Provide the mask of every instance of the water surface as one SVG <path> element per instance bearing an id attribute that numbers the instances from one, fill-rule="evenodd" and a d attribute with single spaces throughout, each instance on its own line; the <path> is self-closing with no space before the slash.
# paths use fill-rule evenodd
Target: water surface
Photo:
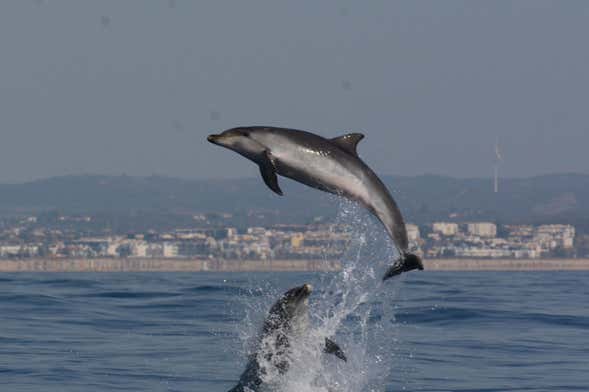
<path id="1" fill-rule="evenodd" d="M 267 274 L 167 273 L 56 274 L 0 274 L 0 387 L 8 391 L 225 391 L 234 384 L 243 368 L 243 337 L 257 329 L 274 294 L 305 282 L 321 285 L 327 277 L 314 274 L 289 273 Z M 587 391 L 589 386 L 589 293 L 587 272 L 424 272 L 410 274 L 388 286 L 395 292 L 392 315 L 381 316 L 373 311 L 367 322 L 391 329 L 374 352 L 360 353 L 357 342 L 346 338 L 359 320 L 349 314 L 336 337 L 349 355 L 366 356 L 388 353 L 386 385 L 364 387 L 393 391 Z M 324 297 L 316 293 L 312 308 L 321 309 Z"/>

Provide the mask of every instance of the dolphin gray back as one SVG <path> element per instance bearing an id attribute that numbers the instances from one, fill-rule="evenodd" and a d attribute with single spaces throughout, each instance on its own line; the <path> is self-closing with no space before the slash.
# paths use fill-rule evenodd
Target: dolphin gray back
<path id="1" fill-rule="evenodd" d="M 336 159 L 352 173 L 363 180 L 362 182 L 367 191 L 367 196 L 359 197 L 355 193 L 342 188 L 334 188 L 326 184 L 320 184 L 304 177 L 295 177 L 287 176 L 312 187 L 349 198 L 361 203 L 375 215 L 383 225 L 400 253 L 407 251 L 408 247 L 408 241 L 405 223 L 399 207 L 386 186 L 376 174 L 359 156 L 357 152 L 357 146 L 364 137 L 362 133 L 352 133 L 329 139 L 307 131 L 281 128 L 265 128 L 269 132 L 273 132 L 290 140 L 305 149 L 315 150 L 318 155 L 322 155 L 329 159 Z"/>

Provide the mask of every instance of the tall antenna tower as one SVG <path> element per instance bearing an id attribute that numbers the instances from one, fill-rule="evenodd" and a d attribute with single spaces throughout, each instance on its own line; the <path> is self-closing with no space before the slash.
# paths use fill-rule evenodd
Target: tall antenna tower
<path id="1" fill-rule="evenodd" d="M 496 141 L 495 146 L 495 152 L 494 173 L 494 193 L 498 193 L 499 181 L 499 166 L 500 164 L 503 160 L 499 147 L 498 141 Z"/>

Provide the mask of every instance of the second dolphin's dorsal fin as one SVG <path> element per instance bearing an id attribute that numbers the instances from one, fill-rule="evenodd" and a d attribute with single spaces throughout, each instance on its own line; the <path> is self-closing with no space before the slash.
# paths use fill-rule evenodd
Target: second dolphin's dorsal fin
<path id="1" fill-rule="evenodd" d="M 333 138 L 330 140 L 337 145 L 345 151 L 355 156 L 358 156 L 356 149 L 358 144 L 364 137 L 364 135 L 360 133 L 352 133 Z"/>

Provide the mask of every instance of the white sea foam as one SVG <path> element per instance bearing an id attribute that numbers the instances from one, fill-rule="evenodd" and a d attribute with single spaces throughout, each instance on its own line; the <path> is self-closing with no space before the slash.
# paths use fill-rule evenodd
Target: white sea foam
<path id="1" fill-rule="evenodd" d="M 308 331 L 302 336 L 292 337 L 288 357 L 290 365 L 287 373 L 281 374 L 269 364 L 262 363 L 268 370 L 264 377 L 265 384 L 262 390 L 277 392 L 351 392 L 384 391 L 394 366 L 397 330 L 394 320 L 395 299 L 399 288 L 399 277 L 382 283 L 382 275 L 396 257 L 396 251 L 380 225 L 361 208 L 350 202 L 341 199 L 337 223 L 347 223 L 351 228 L 352 242 L 343 260 L 343 269 L 340 273 L 322 275 L 311 296 L 310 313 L 311 321 Z M 277 299 L 282 292 L 268 285 L 262 288 L 263 295 L 249 297 L 247 305 L 247 316 L 239 325 L 245 354 L 251 353 L 263 318 L 267 315 L 268 304 Z M 333 356 L 322 352 L 325 337 L 329 337 L 340 345 L 347 357 L 347 363 Z"/>

